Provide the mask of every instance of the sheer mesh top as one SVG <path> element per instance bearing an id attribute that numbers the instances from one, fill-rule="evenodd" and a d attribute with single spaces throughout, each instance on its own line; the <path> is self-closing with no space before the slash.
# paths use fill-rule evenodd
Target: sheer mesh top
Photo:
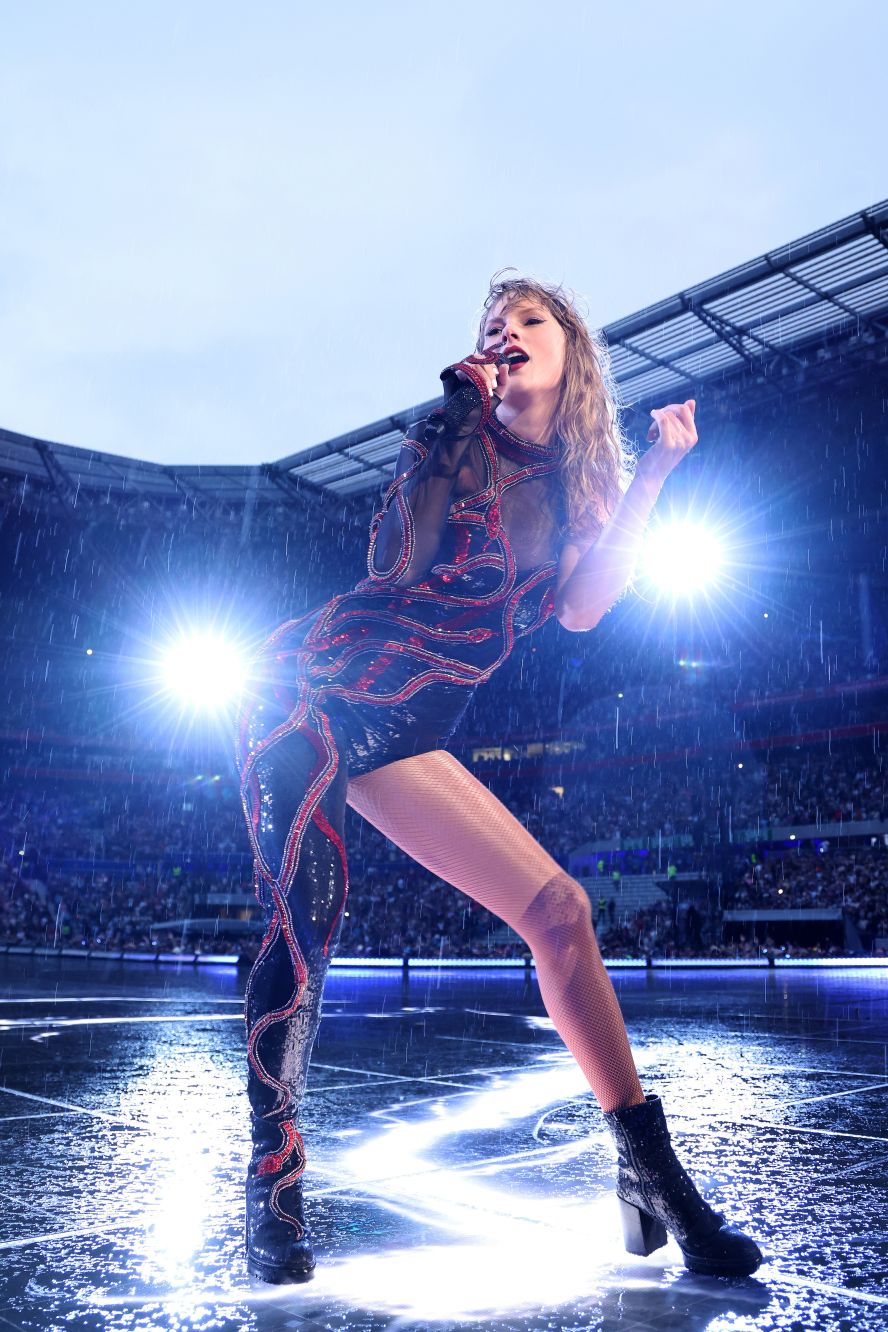
<path id="1" fill-rule="evenodd" d="M 558 559 L 564 521 L 563 491 L 557 474 L 560 445 L 539 445 L 513 434 L 494 417 L 487 427 L 474 433 L 468 441 L 453 480 L 435 475 L 427 447 L 414 436 L 405 438 L 396 467 L 396 477 L 371 528 L 370 577 L 415 586 L 431 573 L 431 586 L 452 562 L 465 568 L 470 551 L 479 558 L 478 565 L 503 560 L 504 570 L 519 575 Z"/>
<path id="2" fill-rule="evenodd" d="M 443 450 L 422 442 L 423 421 L 404 439 L 393 479 L 371 524 L 367 576 L 353 589 L 276 631 L 274 658 L 306 698 L 334 718 L 351 737 L 350 760 L 356 771 L 446 742 L 470 702 L 473 686 L 486 681 L 509 654 L 517 638 L 538 629 L 552 614 L 563 518 L 558 445 L 544 446 L 521 439 L 496 421 L 468 432 L 455 451 L 452 438 Z"/>

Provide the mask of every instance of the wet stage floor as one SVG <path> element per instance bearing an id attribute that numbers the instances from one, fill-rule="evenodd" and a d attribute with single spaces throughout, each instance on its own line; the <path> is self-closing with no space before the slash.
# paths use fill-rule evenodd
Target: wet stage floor
<path id="1" fill-rule="evenodd" d="M 563 1329 L 888 1329 L 888 979 L 883 971 L 844 970 L 613 972 L 645 1090 L 661 1094 L 677 1153 L 708 1200 L 757 1239 L 767 1258 L 754 1277 L 735 1281 L 687 1274 L 674 1240 L 644 1260 L 625 1254 L 613 1188 L 615 1153 L 595 1101 L 520 972 L 386 972 L 332 972 L 302 1125 L 308 1153 L 307 1206 L 319 1259 L 315 1277 L 302 1287 L 250 1286 L 242 1253 L 242 1178 L 248 1142 L 241 1007 L 244 971 L 0 958 L 0 1189 L 2 1193 L 0 1329 L 337 1329 Z"/>

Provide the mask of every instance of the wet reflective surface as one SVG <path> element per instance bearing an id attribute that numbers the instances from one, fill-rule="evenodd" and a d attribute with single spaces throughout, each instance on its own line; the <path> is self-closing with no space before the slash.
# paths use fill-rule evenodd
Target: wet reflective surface
<path id="1" fill-rule="evenodd" d="M 856 971 L 613 973 L 645 1088 L 661 1095 L 677 1153 L 708 1200 L 757 1239 L 767 1259 L 754 1277 L 738 1281 L 687 1274 L 674 1241 L 645 1260 L 624 1253 L 613 1187 L 615 1152 L 596 1103 L 520 973 L 465 973 L 331 973 L 301 1127 L 308 1151 L 307 1208 L 319 1256 L 316 1276 L 302 1287 L 250 1286 L 242 1250 L 242 1178 L 248 1150 L 241 973 L 5 958 L 0 964 L 1 1328 L 182 1329 L 596 1329 L 888 1328 L 888 992 L 883 975 Z"/>

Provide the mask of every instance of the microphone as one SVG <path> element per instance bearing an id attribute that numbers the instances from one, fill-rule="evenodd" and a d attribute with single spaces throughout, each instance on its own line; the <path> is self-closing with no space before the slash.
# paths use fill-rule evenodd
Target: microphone
<path id="1" fill-rule="evenodd" d="M 449 367 L 441 376 L 446 388 L 447 380 L 452 378 L 459 386 L 447 397 L 443 406 L 437 408 L 429 415 L 423 434 L 424 443 L 433 444 L 450 431 L 455 433 L 472 411 L 478 410 L 482 403 L 482 394 L 473 382 L 458 380 L 453 369 Z M 509 363 L 507 355 L 501 351 L 494 358 L 488 359 L 484 363 L 500 366 Z M 492 393 L 493 411 L 501 400 L 494 392 Z"/>

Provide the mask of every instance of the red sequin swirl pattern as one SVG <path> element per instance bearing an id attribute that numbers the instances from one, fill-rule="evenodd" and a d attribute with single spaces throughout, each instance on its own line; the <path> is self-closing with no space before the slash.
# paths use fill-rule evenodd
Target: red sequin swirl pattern
<path id="1" fill-rule="evenodd" d="M 239 721 L 237 751 L 244 815 L 254 857 L 256 895 L 266 913 L 266 927 L 247 987 L 247 1044 L 251 1103 L 259 1120 L 284 1122 L 284 1140 L 264 1155 L 261 1179 L 281 1175 L 273 1199 L 302 1173 L 305 1155 L 294 1123 L 319 1017 L 324 976 L 341 924 L 349 886 L 342 828 L 348 778 L 446 742 L 478 687 L 507 659 L 517 639 L 538 629 L 552 614 L 558 552 L 559 448 L 536 445 L 511 434 L 493 417 L 474 434 L 430 545 L 426 515 L 417 516 L 414 482 L 426 477 L 429 448 L 418 438 L 405 438 L 396 474 L 371 525 L 367 575 L 350 591 L 275 629 L 258 655 Z M 387 545 L 383 563 L 380 536 L 384 526 Z"/>

